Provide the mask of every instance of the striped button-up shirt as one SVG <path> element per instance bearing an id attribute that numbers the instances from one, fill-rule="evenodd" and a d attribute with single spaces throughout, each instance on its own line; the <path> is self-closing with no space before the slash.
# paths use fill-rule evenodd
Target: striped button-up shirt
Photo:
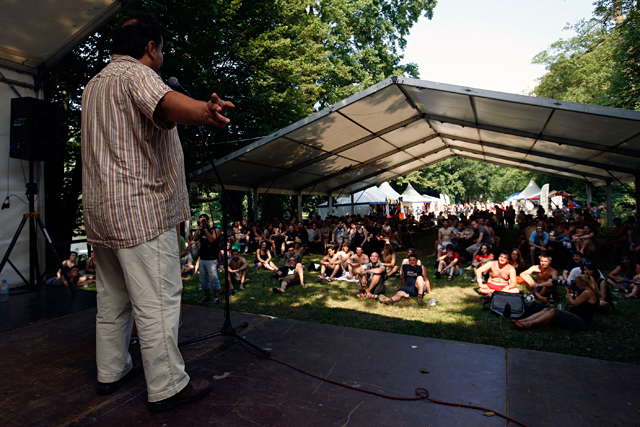
<path id="1" fill-rule="evenodd" d="M 129 56 L 114 55 L 110 63 L 88 83 L 83 93 L 82 118 L 83 204 L 86 234 L 89 244 L 115 249 L 136 246 L 152 239 L 179 223 L 189 219 L 188 191 L 186 186 L 183 153 L 175 124 L 153 115 L 160 100 L 171 90 L 152 69 Z"/>

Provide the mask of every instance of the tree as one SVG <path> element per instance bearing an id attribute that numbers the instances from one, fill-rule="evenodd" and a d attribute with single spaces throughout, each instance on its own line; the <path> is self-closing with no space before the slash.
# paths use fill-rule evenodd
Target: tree
<path id="1" fill-rule="evenodd" d="M 165 59 L 162 70 L 163 76 L 176 76 L 195 98 L 207 99 L 212 89 L 236 104 L 236 110 L 230 113 L 231 125 L 224 131 L 203 127 L 202 155 L 195 127 L 181 127 L 180 131 L 185 153 L 186 172 L 196 171 L 203 165 L 220 158 L 257 139 L 305 117 L 315 111 L 395 74 L 418 77 L 416 65 L 400 65 L 406 36 L 421 14 L 432 17 L 435 0 L 251 0 L 166 0 L 162 1 L 140 0 L 138 4 L 155 14 L 163 26 Z M 81 161 L 79 153 L 81 93 L 84 86 L 109 60 L 109 35 L 114 24 L 125 17 L 121 14 L 89 38 L 50 70 L 46 98 L 64 107 L 61 125 L 66 135 L 63 161 L 47 165 L 47 210 L 50 220 L 56 224 L 54 241 L 67 242 L 73 233 L 82 233 L 81 191 L 80 182 Z M 231 192 L 232 216 L 243 211 L 245 193 Z M 202 201 L 210 200 L 202 188 L 192 210 L 202 210 Z M 265 202 L 266 211 L 275 203 Z M 281 213 L 290 213 L 290 209 L 282 209 Z"/>

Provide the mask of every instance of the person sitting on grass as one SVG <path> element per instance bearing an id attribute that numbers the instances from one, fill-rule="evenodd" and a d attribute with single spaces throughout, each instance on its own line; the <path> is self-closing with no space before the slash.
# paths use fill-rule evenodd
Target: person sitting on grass
<path id="1" fill-rule="evenodd" d="M 476 280 L 479 286 L 479 292 L 490 297 L 495 291 L 514 293 L 519 293 L 516 283 L 516 276 L 514 267 L 509 262 L 509 253 L 502 250 L 497 261 L 491 261 L 476 269 Z M 483 280 L 482 276 L 484 272 L 489 272 L 489 278 L 486 284 L 483 284 Z"/>
<path id="2" fill-rule="evenodd" d="M 193 259 L 191 253 L 185 250 L 185 255 L 180 258 L 181 268 L 181 274 L 184 275 L 186 274 L 188 277 L 183 278 L 183 280 L 189 280 L 191 276 L 194 272 L 195 268 L 193 264 Z"/>
<path id="3" fill-rule="evenodd" d="M 451 244 L 453 239 L 457 234 L 454 228 L 450 226 L 449 220 L 445 218 L 442 222 L 442 227 L 438 231 L 438 238 L 436 242 L 436 251 L 435 255 L 438 259 L 445 252 L 447 247 Z"/>
<path id="4" fill-rule="evenodd" d="M 354 277 L 360 273 L 360 267 L 368 263 L 369 263 L 369 257 L 363 252 L 363 248 L 360 246 L 358 246 L 355 253 L 346 262 L 348 270 L 348 278 L 350 279 Z"/>
<path id="5" fill-rule="evenodd" d="M 422 265 L 418 265 L 418 259 L 416 253 L 411 253 L 409 256 L 409 263 L 402 265 L 401 273 L 402 285 L 401 289 L 394 295 L 390 298 L 383 295 L 379 295 L 379 301 L 387 305 L 392 305 L 401 299 L 406 296 L 417 296 L 417 301 L 419 305 L 424 305 L 424 297 L 425 289 L 431 294 L 431 290 L 425 267 Z"/>
<path id="6" fill-rule="evenodd" d="M 531 260 L 532 265 L 536 265 L 535 264 L 536 253 L 540 253 L 540 255 L 548 255 L 548 251 L 550 250 L 549 244 L 550 236 L 544 229 L 542 222 L 539 222 L 535 230 L 531 234 L 529 238 L 529 248 Z"/>
<path id="7" fill-rule="evenodd" d="M 353 254 L 354 253 L 350 251 L 348 243 L 343 243 L 341 249 L 337 254 L 341 262 L 342 269 L 346 272 L 348 271 L 348 265 L 347 263 Z"/>
<path id="8" fill-rule="evenodd" d="M 373 299 L 382 294 L 386 291 L 385 280 L 386 269 L 379 261 L 379 256 L 377 252 L 373 252 L 368 263 L 363 266 L 359 271 L 359 278 L 362 288 L 362 292 L 357 296 L 361 298 L 371 298 Z"/>
<path id="9" fill-rule="evenodd" d="M 398 267 L 396 264 L 396 256 L 394 252 L 392 244 L 385 244 L 382 252 L 381 259 L 381 263 L 385 266 L 386 270 L 386 278 L 390 277 L 398 272 Z"/>
<path id="10" fill-rule="evenodd" d="M 407 251 L 407 257 L 403 259 L 401 265 L 404 265 L 409 264 L 409 259 L 411 254 L 416 254 L 416 252 L 414 248 L 409 248 Z M 422 266 L 422 263 L 419 259 L 417 262 L 419 266 Z"/>
<path id="11" fill-rule="evenodd" d="M 233 295 L 238 292 L 234 289 L 234 285 L 239 284 L 239 291 L 244 291 L 244 284 L 246 280 L 246 274 L 249 267 L 248 263 L 244 257 L 240 257 L 238 250 L 234 248 L 231 252 L 231 259 L 228 260 L 228 272 L 227 274 L 228 282 L 230 285 L 230 289 Z"/>
<path id="12" fill-rule="evenodd" d="M 636 275 L 633 279 L 632 288 L 631 294 L 625 295 L 625 298 L 630 299 L 638 299 L 638 298 L 640 291 L 640 275 Z"/>
<path id="13" fill-rule="evenodd" d="M 551 257 L 542 254 L 539 258 L 539 265 L 534 265 L 525 271 L 521 273 L 520 277 L 522 278 L 528 290 L 538 299 L 545 302 L 550 298 L 547 297 L 555 292 L 556 284 L 552 279 L 558 279 L 558 272 L 551 265 Z M 535 272 L 537 276 L 537 284 L 530 275 Z"/>
<path id="14" fill-rule="evenodd" d="M 588 328 L 594 315 L 598 312 L 599 306 L 599 296 L 596 284 L 591 276 L 581 275 L 576 278 L 576 286 L 580 293 L 574 298 L 571 294 L 567 285 L 564 286 L 566 297 L 570 304 L 569 310 L 567 311 L 556 308 L 552 309 L 545 309 L 527 318 L 519 320 L 512 319 L 512 322 L 517 329 L 526 330 L 539 325 L 549 324 L 570 329 L 583 330 Z"/>
<path id="15" fill-rule="evenodd" d="M 584 225 L 582 233 L 578 233 L 573 236 L 572 240 L 575 246 L 576 250 L 581 252 L 586 256 L 590 256 L 594 254 L 597 250 L 595 232 L 590 229 L 592 228 L 588 225 Z"/>
<path id="16" fill-rule="evenodd" d="M 270 250 L 268 249 L 269 245 L 267 241 L 263 240 L 260 244 L 259 248 L 256 252 L 256 258 L 254 264 L 255 268 L 263 268 L 272 271 L 276 271 L 277 269 L 276 265 L 273 264 Z"/>
<path id="17" fill-rule="evenodd" d="M 321 267 L 321 274 L 318 279 L 318 281 L 326 280 L 329 281 L 333 280 L 336 276 L 339 277 L 342 273 L 342 263 L 341 258 L 337 255 L 333 247 L 328 247 L 327 251 L 327 255 L 320 261 Z"/>
<path id="18" fill-rule="evenodd" d="M 592 263 L 585 263 L 582 268 L 583 274 L 592 278 L 596 285 L 600 302 L 599 308 L 599 312 L 605 314 L 615 312 L 612 295 L 608 287 L 609 285 L 598 268 Z"/>
<path id="19" fill-rule="evenodd" d="M 297 252 L 296 252 L 294 247 L 290 246 L 287 251 L 283 254 L 283 263 L 282 267 L 288 267 L 288 260 L 290 257 L 294 257 L 296 259 L 296 263 L 302 263 L 302 256 Z"/>
<path id="20" fill-rule="evenodd" d="M 446 246 L 446 252 L 437 259 L 438 263 L 438 269 L 435 274 L 437 279 L 439 279 L 443 273 L 448 275 L 448 281 L 453 281 L 453 276 L 461 274 L 462 271 L 460 267 L 460 257 L 458 253 L 454 251 L 454 246 L 450 244 Z"/>
<path id="21" fill-rule="evenodd" d="M 621 264 L 609 273 L 607 282 L 613 287 L 614 291 L 622 291 L 624 292 L 631 291 L 633 286 L 633 278 L 640 273 L 640 264 L 633 262 L 628 254 L 626 254 L 621 256 Z"/>
<path id="22" fill-rule="evenodd" d="M 299 284 L 305 289 L 307 288 L 304 282 L 304 269 L 301 263 L 296 262 L 296 257 L 289 257 L 287 261 L 289 266 L 284 266 L 278 269 L 277 275 L 280 283 L 280 287 L 273 287 L 272 289 L 274 293 L 284 293 L 288 287 Z"/>
<path id="23" fill-rule="evenodd" d="M 574 269 L 579 268 L 580 273 L 582 265 L 586 263 L 587 259 L 583 257 L 582 253 L 575 250 L 571 252 L 571 259 L 567 263 L 564 268 L 561 278 L 568 281 L 569 276 Z"/>
<path id="24" fill-rule="evenodd" d="M 486 244 L 481 245 L 479 253 L 475 255 L 474 260 L 473 258 L 471 265 L 466 269 L 470 270 L 473 269 L 475 272 L 480 267 L 494 260 L 494 255 L 489 252 L 489 248 Z"/>

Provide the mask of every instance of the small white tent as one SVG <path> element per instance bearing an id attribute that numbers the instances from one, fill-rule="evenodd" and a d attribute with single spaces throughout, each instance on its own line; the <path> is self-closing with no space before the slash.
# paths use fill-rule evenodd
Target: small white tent
<path id="1" fill-rule="evenodd" d="M 396 201 L 402 196 L 394 190 L 390 185 L 388 182 L 385 182 L 379 186 L 379 189 L 389 200 Z"/>
<path id="2" fill-rule="evenodd" d="M 387 204 L 387 197 L 376 187 L 371 187 L 367 189 L 353 194 L 353 203 L 354 209 L 353 213 L 356 215 L 368 215 L 371 209 L 371 205 Z M 333 205 L 333 211 L 332 215 L 338 216 L 351 215 L 351 196 L 337 198 Z M 318 215 L 319 214 L 323 220 L 329 213 L 328 201 L 317 206 Z"/>
<path id="3" fill-rule="evenodd" d="M 532 196 L 536 194 L 539 194 L 541 190 L 537 183 L 532 179 L 524 190 L 519 193 L 518 195 L 514 197 L 514 200 L 526 200 L 530 198 Z"/>
<path id="4" fill-rule="evenodd" d="M 405 190 L 402 195 L 403 202 L 406 203 L 416 203 L 414 204 L 430 203 L 431 201 L 420 194 L 413 188 L 411 184 L 409 184 Z"/>

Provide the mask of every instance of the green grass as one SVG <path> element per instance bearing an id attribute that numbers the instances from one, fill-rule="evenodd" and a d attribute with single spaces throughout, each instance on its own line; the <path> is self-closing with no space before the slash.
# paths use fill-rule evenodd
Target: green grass
<path id="1" fill-rule="evenodd" d="M 434 294 L 426 296 L 426 300 L 436 298 L 440 302 L 435 306 L 418 306 L 415 298 L 387 306 L 375 300 L 362 300 L 356 297 L 359 288 L 355 282 L 316 282 L 317 273 L 305 273 L 305 280 L 309 288 L 304 290 L 299 286 L 290 287 L 285 294 L 273 294 L 269 271 L 250 269 L 245 291 L 231 297 L 231 310 L 320 323 L 481 344 L 495 345 L 503 347 L 528 349 L 640 364 L 640 301 L 617 298 L 617 314 L 597 316 L 588 331 L 569 331 L 547 325 L 527 332 L 515 330 L 509 321 L 484 310 L 472 283 L 470 274 L 456 277 L 451 283 L 444 279 L 436 280 L 433 275 L 432 258 L 425 258 L 433 249 L 435 230 L 420 237 L 417 252 L 426 265 Z M 184 285 L 183 300 L 186 304 L 198 305 L 202 294 L 197 275 Z M 400 286 L 400 280 L 395 276 L 387 281 L 387 296 L 392 295 Z M 503 235 L 503 247 L 508 248 L 517 235 L 513 232 Z M 320 259 L 319 254 L 305 257 L 305 263 Z M 223 309 L 222 305 L 206 305 L 212 309 Z M 404 253 L 399 253 L 399 261 L 404 257 Z M 253 254 L 246 258 L 253 262 Z M 281 258 L 276 258 L 276 263 L 282 263 Z M 609 272 L 612 266 L 604 266 Z M 557 301 L 567 305 L 566 301 Z"/>

